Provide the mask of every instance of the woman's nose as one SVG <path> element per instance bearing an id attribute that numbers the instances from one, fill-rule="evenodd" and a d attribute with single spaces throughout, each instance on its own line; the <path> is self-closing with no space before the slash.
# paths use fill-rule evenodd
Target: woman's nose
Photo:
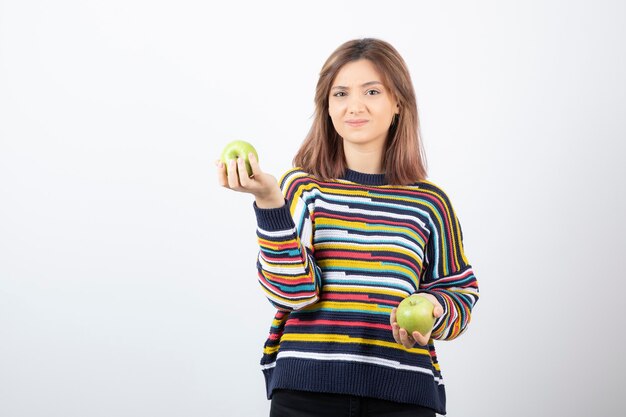
<path id="1" fill-rule="evenodd" d="M 365 107 L 363 103 L 361 98 L 357 95 L 353 95 L 350 99 L 348 105 L 348 112 L 351 114 L 355 114 L 359 113 L 363 111 Z"/>

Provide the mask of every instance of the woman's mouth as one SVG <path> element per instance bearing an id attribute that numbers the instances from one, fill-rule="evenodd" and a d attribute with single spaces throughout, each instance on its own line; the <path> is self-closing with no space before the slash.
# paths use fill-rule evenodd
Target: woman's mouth
<path id="1" fill-rule="evenodd" d="M 351 127 L 360 127 L 364 125 L 368 122 L 366 119 L 350 119 L 352 120 L 347 120 L 345 123 Z"/>

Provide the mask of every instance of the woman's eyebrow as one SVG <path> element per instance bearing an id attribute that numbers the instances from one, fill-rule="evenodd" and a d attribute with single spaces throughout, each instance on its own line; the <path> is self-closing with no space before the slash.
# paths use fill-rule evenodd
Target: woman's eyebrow
<path id="1" fill-rule="evenodd" d="M 382 82 L 378 81 L 370 81 L 361 85 L 361 87 L 367 87 L 373 85 L 382 85 Z M 332 88 L 333 90 L 336 89 L 348 90 L 349 88 L 350 87 L 343 86 L 337 85 L 339 86 L 333 86 Z"/>

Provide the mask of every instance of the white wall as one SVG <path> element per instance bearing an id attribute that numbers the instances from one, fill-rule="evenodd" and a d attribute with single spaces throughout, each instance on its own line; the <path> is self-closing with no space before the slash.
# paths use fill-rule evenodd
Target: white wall
<path id="1" fill-rule="evenodd" d="M 55 2 L 0 0 L 0 414 L 4 417 L 265 416 L 269 407 L 258 362 L 273 312 L 256 283 L 254 219 L 250 196 L 231 193 L 217 186 L 213 164 L 226 141 L 248 139 L 256 145 L 264 168 L 279 176 L 288 166 L 310 124 L 316 78 L 324 59 L 341 43 L 354 37 L 377 36 L 394 43 L 409 63 L 417 92 L 432 179 L 448 190 L 463 225 L 467 253 L 476 270 L 482 294 L 469 331 L 458 340 L 438 344 L 452 417 L 519 416 L 606 416 L 621 412 L 622 377 L 626 367 L 619 339 L 623 320 L 625 208 L 624 142 L 626 138 L 626 5 L 620 1 L 382 1 L 242 2 L 115 0 L 60 0 Z"/>

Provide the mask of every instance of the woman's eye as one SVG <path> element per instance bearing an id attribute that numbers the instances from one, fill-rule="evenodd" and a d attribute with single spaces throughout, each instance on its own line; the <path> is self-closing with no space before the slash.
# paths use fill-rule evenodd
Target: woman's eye
<path id="1" fill-rule="evenodd" d="M 343 97 L 347 94 L 346 93 L 342 91 L 339 91 L 335 93 L 332 95 L 335 97 Z"/>
<path id="2" fill-rule="evenodd" d="M 367 90 L 366 93 L 366 95 L 375 95 L 380 94 L 380 91 L 376 90 Z"/>

